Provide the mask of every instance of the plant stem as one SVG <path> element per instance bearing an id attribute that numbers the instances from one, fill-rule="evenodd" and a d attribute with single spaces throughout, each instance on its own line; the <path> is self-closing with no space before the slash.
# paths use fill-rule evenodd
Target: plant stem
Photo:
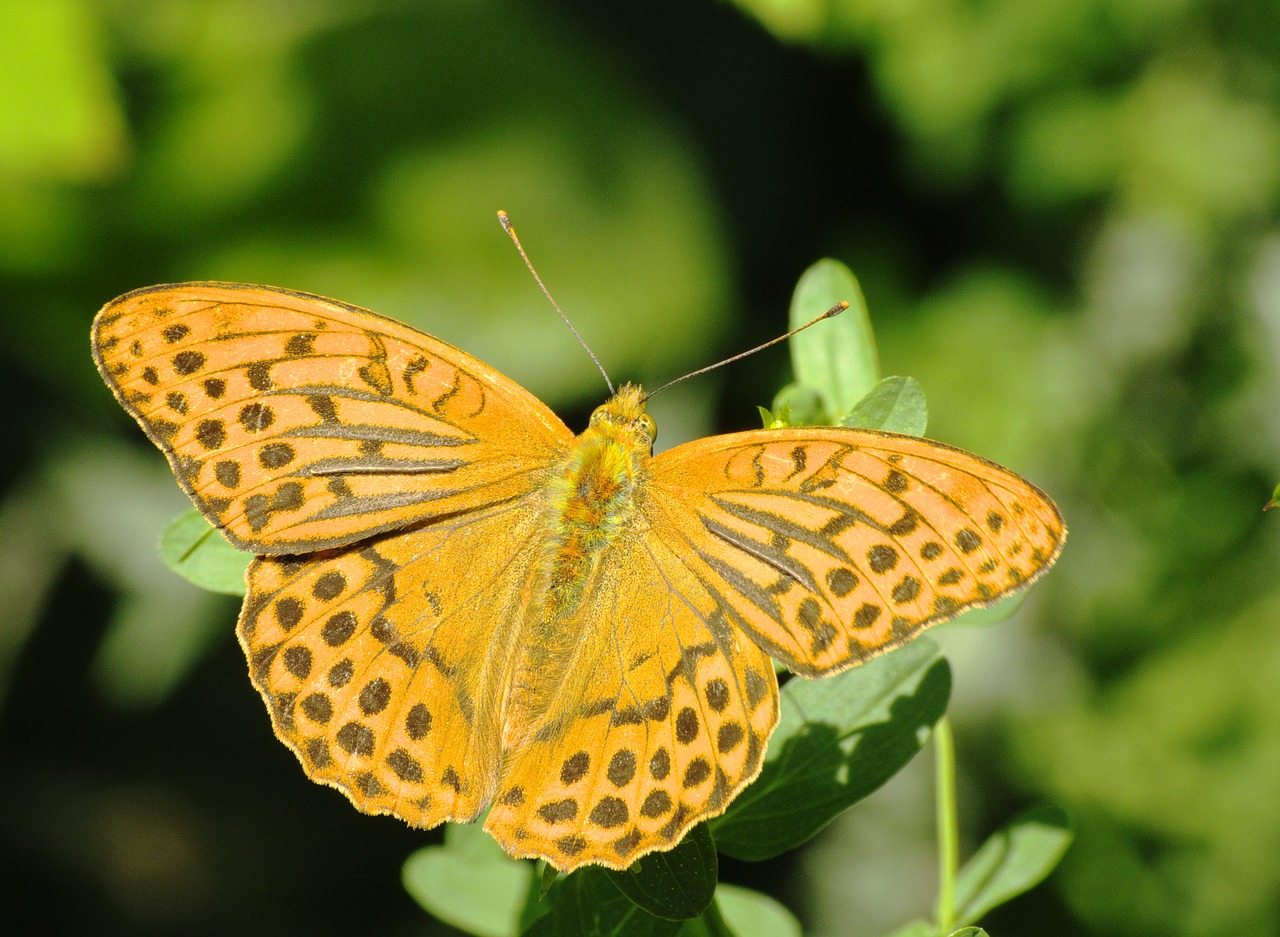
<path id="1" fill-rule="evenodd" d="M 936 915 L 940 934 L 948 934 L 953 930 L 955 922 L 954 893 L 958 862 L 958 837 L 955 780 L 955 756 L 953 735 L 948 718 L 944 714 L 936 724 L 933 734 L 935 752 L 936 789 L 935 793 L 939 858 L 939 894 Z"/>

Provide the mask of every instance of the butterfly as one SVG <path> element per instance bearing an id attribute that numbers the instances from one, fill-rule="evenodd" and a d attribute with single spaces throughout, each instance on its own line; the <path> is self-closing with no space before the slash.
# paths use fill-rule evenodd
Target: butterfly
<path id="1" fill-rule="evenodd" d="M 1055 562 L 1066 532 L 1049 496 L 1003 467 L 937 441 L 872 430 L 824 427 L 757 430 L 699 439 L 653 455 L 656 428 L 640 386 L 621 386 L 576 437 L 536 396 L 456 347 L 373 312 L 311 294 L 261 286 L 208 282 L 148 287 L 108 302 L 93 323 L 93 356 L 109 388 L 163 453 L 193 503 L 236 547 L 253 553 L 237 634 L 274 729 L 313 780 L 339 789 L 366 814 L 392 814 L 419 828 L 479 819 L 512 857 L 537 857 L 566 872 L 588 863 L 623 869 L 648 852 L 673 848 L 693 825 L 721 813 L 758 772 L 780 711 L 773 658 L 804 678 L 833 674 L 903 644 L 925 628 L 1026 586 Z"/>

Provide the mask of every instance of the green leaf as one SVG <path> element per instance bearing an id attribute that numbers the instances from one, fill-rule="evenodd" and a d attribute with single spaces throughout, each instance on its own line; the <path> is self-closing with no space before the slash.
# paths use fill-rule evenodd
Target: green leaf
<path id="1" fill-rule="evenodd" d="M 750 889 L 721 883 L 716 891 L 715 903 L 723 923 L 729 932 L 737 937 L 801 937 L 802 932 L 799 923 L 783 905 L 771 897 Z M 690 937 L 682 931 L 681 937 Z"/>
<path id="2" fill-rule="evenodd" d="M 924 434 L 927 423 L 927 408 L 924 394 L 918 382 L 909 377 L 891 376 L 880 381 L 839 420 L 840 426 L 868 428 L 919 436 Z"/>
<path id="3" fill-rule="evenodd" d="M 533 877 L 531 863 L 510 859 L 498 844 L 476 824 L 451 824 L 445 829 L 445 845 L 425 847 L 411 854 L 402 867 L 402 882 L 407 892 L 429 913 L 456 928 L 481 937 L 516 937 L 518 919 Z"/>
<path id="4" fill-rule="evenodd" d="M 960 626 L 984 627 L 996 624 L 1009 618 L 1020 608 L 1030 594 L 1029 590 L 1023 590 L 1001 599 L 994 604 L 986 607 L 978 606 L 969 609 L 940 627 Z"/>
<path id="5" fill-rule="evenodd" d="M 740 937 L 724 918 L 718 898 L 697 918 L 685 921 L 677 933 L 677 937 Z"/>
<path id="6" fill-rule="evenodd" d="M 988 937 L 987 932 L 982 928 L 975 926 L 970 926 L 961 928 L 952 932 L 948 937 Z"/>
<path id="7" fill-rule="evenodd" d="M 1072 837 L 1068 819 L 1062 809 L 1052 806 L 1041 806 L 1024 812 L 987 840 L 958 873 L 955 890 L 955 920 L 969 923 L 977 920 L 991 909 L 1030 889 L 1049 875 L 1069 846 Z"/>
<path id="8" fill-rule="evenodd" d="M 821 395 L 827 416 L 848 413 L 879 379 L 878 356 L 866 306 L 858 281 L 847 267 L 835 260 L 825 259 L 817 262 L 802 275 L 794 292 L 790 312 L 791 329 L 802 326 L 843 300 L 851 304 L 842 314 L 793 336 L 789 343 L 797 384 Z M 800 409 L 791 400 L 793 411 Z M 826 419 L 806 422 L 831 422 Z"/>
<path id="9" fill-rule="evenodd" d="M 210 591 L 235 595 L 245 595 L 245 571 L 253 555 L 237 550 L 194 508 L 175 517 L 162 532 L 159 545 L 161 557 L 170 569 L 197 586 Z"/>
<path id="10" fill-rule="evenodd" d="M 826 413 L 821 396 L 815 390 L 795 384 L 788 384 L 775 395 L 772 406 L 777 421 L 785 426 L 822 425 L 826 420 Z"/>
<path id="11" fill-rule="evenodd" d="M 947 706 L 951 681 L 949 667 L 934 643 L 924 638 L 837 676 L 813 681 L 795 678 L 784 686 L 780 722 L 771 740 L 762 773 L 737 799 L 726 814 L 710 822 L 719 850 L 725 854 L 748 860 L 765 860 L 800 845 L 826 826 L 834 817 L 878 788 L 914 756 Z"/>
<path id="12" fill-rule="evenodd" d="M 587 867 L 556 879 L 545 899 L 546 911 L 521 933 L 530 937 L 632 937 L 669 937 L 680 929 L 682 923 L 655 917 L 636 905 L 612 884 L 604 870 L 597 867 Z"/>
<path id="13" fill-rule="evenodd" d="M 1263 511 L 1268 510 L 1280 506 L 1280 486 L 1277 486 L 1268 502 L 1264 506 Z"/>
<path id="14" fill-rule="evenodd" d="M 673 850 L 646 854 L 626 870 L 606 872 L 609 878 L 619 890 L 634 903 L 655 916 L 670 920 L 683 920 L 697 917 L 707 909 L 716 892 L 718 861 L 714 841 L 704 822 L 692 828 Z"/>

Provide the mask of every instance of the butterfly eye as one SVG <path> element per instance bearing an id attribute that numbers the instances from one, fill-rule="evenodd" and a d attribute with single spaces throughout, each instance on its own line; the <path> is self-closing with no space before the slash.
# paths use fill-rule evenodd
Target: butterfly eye
<path id="1" fill-rule="evenodd" d="M 646 413 L 640 415 L 637 422 L 641 429 L 647 436 L 651 443 L 656 441 L 657 431 L 656 421 Z"/>

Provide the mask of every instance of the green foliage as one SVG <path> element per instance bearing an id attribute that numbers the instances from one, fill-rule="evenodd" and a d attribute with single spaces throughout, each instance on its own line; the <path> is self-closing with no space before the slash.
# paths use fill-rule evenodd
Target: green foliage
<path id="1" fill-rule="evenodd" d="M 245 592 L 245 571 L 253 555 L 235 549 L 196 509 L 192 508 L 175 517 L 165 528 L 161 536 L 159 547 L 161 557 L 170 569 L 193 584 L 208 591 L 242 596 Z"/>
<path id="2" fill-rule="evenodd" d="M 792 296 L 789 319 L 791 329 L 802 329 L 789 342 L 796 381 L 780 390 L 773 399 L 773 410 L 759 409 L 765 426 L 834 425 L 885 430 L 923 436 L 927 423 L 927 410 L 923 390 L 911 377 L 881 377 L 874 335 L 863 295 L 856 277 L 843 263 L 827 258 L 814 263 L 801 277 Z M 816 316 L 844 301 L 850 307 L 837 316 L 805 328 Z"/>
<path id="3" fill-rule="evenodd" d="M 855 276 L 844 264 L 832 259 L 823 259 L 812 265 L 801 277 L 794 291 L 789 314 L 790 329 L 800 329 L 842 301 L 850 304 L 843 313 L 794 335 L 789 343 L 795 382 L 779 392 L 774 401 L 775 410 L 789 405 L 796 425 L 834 424 L 868 393 L 879 377 L 879 363 L 870 321 L 861 289 Z"/>
<path id="4" fill-rule="evenodd" d="M 437 918 L 476 937 L 516 937 L 518 922 L 533 880 L 533 865 L 511 861 L 500 846 L 476 824 L 465 825 L 451 824 L 446 827 L 444 845 L 424 847 L 407 858 L 402 869 L 403 886 L 419 904 Z"/>
<path id="5" fill-rule="evenodd" d="M 652 916 L 626 898 L 608 879 L 606 874 L 598 868 L 587 868 L 557 880 L 548 892 L 543 911 L 522 934 L 526 937 L 571 937 L 575 935 L 602 935 L 608 937 L 662 937 L 676 934 L 682 926 L 680 922 Z"/>
<path id="6" fill-rule="evenodd" d="M 961 869 L 956 880 L 953 920 L 969 925 L 992 909 L 1033 887 L 1049 875 L 1066 851 L 1071 839 L 1067 817 L 1063 811 L 1054 807 L 1039 807 L 1021 814 L 989 838 Z"/>
<path id="7" fill-rule="evenodd" d="M 853 804 L 860 801 L 899 771 L 922 747 L 933 724 L 945 712 L 951 682 L 949 666 L 926 637 L 837 676 L 814 681 L 792 679 L 782 690 L 782 715 L 771 741 L 761 776 L 739 796 L 726 814 L 710 823 L 720 851 L 738 858 L 759 861 L 800 846 Z"/>
<path id="8" fill-rule="evenodd" d="M 700 824 L 689 831 L 674 850 L 644 856 L 625 871 L 607 873 L 617 889 L 639 907 L 656 917 L 678 921 L 697 917 L 705 911 L 713 899 L 716 890 L 718 867 L 715 844 L 706 824 Z"/>
<path id="9" fill-rule="evenodd" d="M 799 924 L 786 908 L 771 897 L 749 889 L 721 883 L 716 890 L 715 908 L 722 926 L 706 928 L 704 937 L 711 937 L 726 932 L 744 937 L 800 937 L 801 931 Z M 704 933 L 698 929 L 698 921 L 686 922 L 680 937 L 703 937 Z"/>
<path id="10" fill-rule="evenodd" d="M 529 4 L 294 4 L 289 15 L 255 0 L 45 0 L 0 8 L 0 321 L 8 405 L 0 411 L 6 459 L 0 478 L 0 742 L 5 750 L 3 835 L 29 857 L 10 871 L 11 917 L 38 915 L 52 933 L 397 931 L 423 926 L 389 870 L 409 848 L 398 823 L 360 818 L 332 791 L 300 791 L 297 764 L 272 741 L 233 644 L 233 601 L 194 588 L 159 562 L 154 543 L 184 500 L 161 460 L 102 387 L 85 354 L 89 317 L 109 297 L 149 283 L 206 277 L 266 282 L 326 293 L 411 321 L 499 367 L 560 409 L 599 400 L 600 380 L 544 306 L 492 218 L 509 209 L 549 285 L 617 378 L 664 379 L 776 332 L 796 258 L 831 256 L 854 266 L 876 316 L 876 351 L 886 374 L 913 374 L 930 393 L 929 433 L 1009 465 L 1055 494 L 1071 525 L 1071 548 L 1006 628 L 935 630 L 957 673 L 953 708 L 966 814 L 987 820 L 1044 800 L 1069 806 L 1076 838 L 1053 879 L 992 915 L 993 932 L 1206 937 L 1280 932 L 1276 736 L 1276 512 L 1259 512 L 1280 451 L 1276 323 L 1280 318 L 1280 6 L 1271 1 L 778 0 L 548 9 Z M 920 913 L 933 897 L 910 869 L 933 835 L 923 786 L 904 777 L 791 858 L 795 908 L 816 931 L 873 937 Z M 753 398 L 743 387 L 778 387 L 781 355 L 765 354 L 655 399 L 664 445 L 707 434 Z M 778 416 L 788 425 L 821 416 L 823 398 L 808 389 Z M 737 929 L 724 887 L 694 927 Z M 976 847 L 985 833 L 960 824 L 960 848 Z"/>
<path id="11" fill-rule="evenodd" d="M 406 888 L 425 910 L 462 931 L 482 937 L 594 934 L 637 935 L 678 934 L 688 937 L 799 937 L 799 929 L 791 915 L 773 899 L 748 889 L 715 883 L 715 852 L 705 826 L 696 828 L 672 854 L 651 854 L 626 873 L 610 873 L 595 867 L 552 879 L 549 888 L 536 887 L 532 863 L 512 861 L 476 824 L 447 827 L 444 845 L 423 848 L 406 859 L 402 875 Z"/>
<path id="12" fill-rule="evenodd" d="M 927 423 L 927 409 L 923 392 L 918 383 L 910 377 L 889 377 L 881 380 L 844 415 L 838 421 L 843 426 L 886 430 L 919 436 L 924 435 Z"/>

